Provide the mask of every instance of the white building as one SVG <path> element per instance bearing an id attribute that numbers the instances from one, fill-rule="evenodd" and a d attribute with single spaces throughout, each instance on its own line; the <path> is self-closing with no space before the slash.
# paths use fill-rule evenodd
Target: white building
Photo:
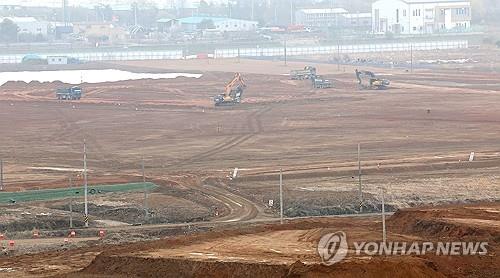
<path id="1" fill-rule="evenodd" d="M 68 64 L 68 57 L 66 56 L 47 56 L 47 63 L 50 65 L 63 65 Z"/>
<path id="2" fill-rule="evenodd" d="M 181 25 L 183 29 L 193 31 L 200 28 L 199 27 L 200 24 L 205 21 L 211 21 L 215 30 L 222 32 L 228 32 L 249 31 L 256 30 L 259 22 L 253 21 L 243 20 L 230 18 L 210 17 L 194 16 L 196 17 L 192 17 L 182 18 L 178 20 Z"/>
<path id="3" fill-rule="evenodd" d="M 397 34 L 427 34 L 439 32 L 456 31 L 460 31 L 470 29 L 471 25 L 471 8 L 470 1 L 464 0 L 380 0 L 372 3 L 372 32 L 379 33 L 391 32 Z"/>
<path id="4" fill-rule="evenodd" d="M 337 27 L 342 25 L 345 19 L 341 16 L 348 14 L 348 11 L 342 8 L 336 8 L 324 9 L 312 8 L 310 9 L 300 9 L 296 11 L 295 16 L 296 22 L 295 20 L 296 25 L 301 25 L 309 27 Z"/>
<path id="5" fill-rule="evenodd" d="M 221 32 L 242 31 L 252 31 L 257 29 L 258 23 L 257 21 L 252 21 L 236 19 L 227 18 L 219 21 L 214 22 L 215 24 L 216 30 L 223 31 Z"/>
<path id="6" fill-rule="evenodd" d="M 367 31 L 371 30 L 372 22 L 372 14 L 370 13 L 347 13 L 349 14 L 343 14 L 342 16 L 344 19 L 343 27 L 350 29 L 355 29 Z"/>
<path id="7" fill-rule="evenodd" d="M 41 35 L 44 37 L 46 37 L 50 29 L 50 23 L 45 21 L 40 21 L 32 17 L 7 17 L 3 18 L 0 18 L 0 23 L 5 19 L 11 20 L 15 24 L 18 26 L 20 34 L 24 34 Z"/>

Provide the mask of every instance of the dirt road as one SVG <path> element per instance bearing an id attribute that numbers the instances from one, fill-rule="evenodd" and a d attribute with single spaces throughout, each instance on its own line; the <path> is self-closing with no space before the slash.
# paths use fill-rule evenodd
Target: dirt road
<path id="1" fill-rule="evenodd" d="M 333 217 L 287 221 L 285 225 L 273 224 L 238 224 L 214 229 L 210 232 L 174 237 L 151 242 L 102 247 L 96 246 L 57 252 L 52 252 L 1 259 L 0 266 L 5 277 L 62 275 L 66 277 L 91 277 L 97 275 L 113 277 L 149 275 L 160 277 L 243 276 L 285 277 L 291 273 L 303 275 L 314 273 L 330 277 L 353 277 L 368 273 L 374 277 L 381 274 L 402 277 L 417 277 L 421 275 L 435 277 L 494 277 L 498 275 L 498 226 L 483 224 L 498 222 L 499 203 L 484 203 L 468 206 L 464 205 L 424 207 L 400 211 L 388 218 L 388 240 L 392 242 L 413 242 L 464 241 L 469 242 L 488 241 L 488 255 L 446 256 L 429 254 L 418 256 L 374 256 L 356 255 L 353 242 L 379 241 L 381 237 L 380 217 Z M 315 250 L 319 239 L 325 233 L 340 231 L 346 232 L 349 249 L 347 258 L 339 263 L 328 267 L 320 265 L 320 259 Z"/>
<path id="2" fill-rule="evenodd" d="M 231 226 L 253 226 L 264 221 L 276 221 L 279 200 L 278 173 L 281 167 L 284 175 L 284 216 L 307 216 L 380 211 L 380 190 L 385 189 L 388 209 L 457 202 L 494 201 L 500 199 L 499 173 L 500 169 L 500 113 L 494 104 L 500 101 L 498 73 L 445 67 L 438 69 L 418 69 L 412 73 L 397 69 L 374 69 L 393 81 L 391 88 L 385 91 L 359 90 L 350 67 L 338 69 L 336 65 L 316 64 L 318 71 L 334 82 L 334 89 L 313 90 L 309 81 L 289 80 L 286 74 L 290 69 L 302 68 L 304 63 L 292 62 L 286 67 L 277 62 L 244 60 L 239 63 L 224 61 L 133 62 L 101 66 L 155 72 L 180 70 L 202 72 L 201 79 L 143 80 L 96 84 L 81 84 L 86 93 L 80 102 L 62 102 L 54 99 L 54 91 L 61 83 L 8 83 L 0 88 L 0 157 L 4 160 L 6 190 L 15 191 L 43 188 L 66 187 L 69 175 L 77 185 L 83 182 L 76 169 L 82 169 L 82 142 L 87 141 L 90 184 L 141 181 L 141 163 L 144 157 L 146 178 L 160 186 L 150 194 L 151 225 L 108 227 L 113 232 L 137 232 L 158 237 L 193 233 Z M 297 260 L 312 262 L 311 243 L 307 238 L 319 234 L 306 225 L 313 224 L 324 230 L 328 224 L 351 230 L 356 234 L 369 236 L 352 227 L 353 219 L 317 222 L 305 220 L 285 233 L 277 228 L 250 231 L 251 235 L 235 234 L 225 239 L 206 242 L 208 235 L 193 246 L 170 250 L 171 241 L 162 246 L 140 245 L 144 253 L 140 259 L 124 246 L 112 252 L 130 255 L 131 268 L 156 256 L 165 257 L 157 261 L 177 268 L 203 257 L 201 267 L 212 270 L 211 255 L 229 261 L 232 257 L 250 261 L 248 271 L 261 265 L 260 259 L 276 264 L 290 253 L 285 262 L 289 264 Z M 138 223 L 144 221 L 143 194 L 91 196 L 91 215 L 94 227 L 108 223 Z M 34 276 L 47 274 L 52 267 L 59 274 L 85 267 L 102 251 L 101 245 L 78 251 L 69 250 L 62 254 L 51 253 L 47 258 L 37 258 L 39 268 L 27 269 L 34 258 L 22 257 L 17 261 L 7 260 L 17 271 Z M 1 224 L 10 223 L 8 228 L 19 227 L 29 230 L 39 223 L 25 212 L 49 211 L 54 219 L 54 231 L 67 227 L 67 199 L 51 203 L 11 204 L 0 213 Z M 215 109 L 210 98 L 219 93 L 236 71 L 242 71 L 248 85 L 242 105 Z M 496 219 L 466 215 L 443 215 L 446 221 L 434 224 L 438 227 L 460 228 L 473 218 L 474 227 L 497 227 Z M 122 260 L 108 254 L 87 269 L 90 276 L 111 263 L 125 269 Z M 389 261 L 388 267 L 417 265 L 418 270 L 434 275 L 436 270 L 418 259 L 414 261 Z M 395 238 L 424 237 L 418 233 L 428 228 L 411 223 L 413 229 L 394 233 Z M 376 220 L 369 217 L 356 223 L 373 232 Z M 73 267 L 59 261 L 70 255 L 75 256 L 71 261 Z M 361 175 L 358 168 L 358 142 L 361 146 Z M 259 266 L 267 270 L 290 271 L 289 267 L 280 268 Z M 229 175 L 236 167 L 238 178 L 230 180 Z M 237 251 L 237 242 L 244 242 L 247 247 Z M 363 269 L 370 264 L 352 262 Z M 82 210 L 80 198 L 75 209 Z M 251 245 L 262 241 L 269 245 Z M 468 161 L 472 151 L 475 159 Z"/>
<path id="3" fill-rule="evenodd" d="M 66 186 L 68 175 L 74 175 L 74 182 L 81 185 L 82 181 L 74 172 L 63 170 L 82 168 L 82 139 L 87 140 L 90 183 L 108 183 L 140 180 L 140 164 L 144 155 L 147 179 L 157 180 L 167 192 L 154 195 L 161 200 L 161 194 L 167 194 L 170 202 L 184 205 L 188 202 L 202 204 L 204 211 L 182 219 L 214 218 L 216 212 L 226 220 L 243 220 L 276 216 L 276 207 L 268 207 L 269 200 L 277 201 L 278 169 L 284 170 L 286 215 L 292 216 L 356 211 L 357 202 L 362 202 L 366 210 L 376 211 L 381 187 L 386 187 L 390 205 L 401 207 L 430 203 L 498 199 L 500 195 L 497 176 L 500 160 L 500 150 L 495 139 L 499 136 L 500 114 L 492 104 L 500 101 L 497 88 L 492 85 L 498 77 L 495 72 L 458 71 L 451 69 L 419 69 L 412 73 L 396 69 L 377 70 L 393 81 L 391 89 L 384 91 L 358 90 L 353 73 L 338 71 L 336 65 L 317 64 L 318 70 L 334 82 L 334 89 L 314 90 L 307 81 L 288 80 L 287 70 L 303 67 L 303 63 L 295 62 L 284 68 L 279 62 L 242 60 L 240 64 L 225 59 L 208 64 L 198 61 L 161 62 L 129 62 L 115 66 L 124 69 L 164 71 L 178 70 L 203 72 L 201 79 L 140 80 L 98 84 L 83 84 L 87 96 L 78 102 L 59 102 L 53 98 L 54 90 L 61 84 L 33 84 L 10 83 L 2 86 L 0 94 L 0 128 L 4 131 L 0 143 L 0 153 L 5 163 L 5 178 L 7 191 Z M 237 67 L 241 69 L 248 84 L 243 103 L 236 107 L 214 108 L 211 99 L 233 75 Z M 362 186 L 367 200 L 357 200 L 358 179 L 357 144 L 361 143 Z M 236 167 L 240 169 L 238 178 L 231 182 L 227 176 Z M 475 153 L 474 162 L 468 162 L 471 151 Z M 215 183 L 204 183 L 205 179 L 214 179 Z M 346 211 L 341 211 L 348 203 L 351 207 Z"/>

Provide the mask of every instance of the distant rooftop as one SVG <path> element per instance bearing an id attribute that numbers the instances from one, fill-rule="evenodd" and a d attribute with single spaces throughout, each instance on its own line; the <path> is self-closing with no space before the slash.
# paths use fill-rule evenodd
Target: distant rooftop
<path id="1" fill-rule="evenodd" d="M 170 18 L 162 18 L 160 19 L 159 19 L 155 22 L 160 23 L 168 23 L 172 21 L 176 21 L 176 19 Z"/>
<path id="2" fill-rule="evenodd" d="M 226 20 L 227 20 L 230 18 L 214 17 L 193 16 L 193 17 L 180 18 L 179 21 L 182 24 L 198 24 L 205 20 L 210 20 L 214 22 L 214 23 Z"/>
<path id="3" fill-rule="evenodd" d="M 33 17 L 0 17 L 0 22 L 4 20 L 4 19 L 8 19 L 15 23 L 22 23 L 37 22 L 38 20 Z"/>
<path id="4" fill-rule="evenodd" d="M 400 0 L 402 1 L 410 4 L 425 3 L 447 3 L 464 2 L 471 2 L 468 0 Z"/>
<path id="5" fill-rule="evenodd" d="M 347 14 L 342 15 L 346 18 L 363 18 L 370 17 L 373 15 L 370 13 L 351 13 Z"/>
<path id="6" fill-rule="evenodd" d="M 332 8 L 326 9 L 313 8 L 309 9 L 302 9 L 298 10 L 300 11 L 307 14 L 316 14 L 333 13 L 335 14 L 340 13 L 348 13 L 348 11 L 342 8 Z"/>
<path id="7" fill-rule="evenodd" d="M 248 21 L 246 20 L 239 19 L 224 17 L 219 17 L 199 16 L 192 16 L 194 17 L 190 17 L 182 18 L 178 19 L 181 24 L 198 24 L 205 20 L 210 20 L 214 22 L 214 23 L 223 22 L 229 20 L 235 20 Z"/>

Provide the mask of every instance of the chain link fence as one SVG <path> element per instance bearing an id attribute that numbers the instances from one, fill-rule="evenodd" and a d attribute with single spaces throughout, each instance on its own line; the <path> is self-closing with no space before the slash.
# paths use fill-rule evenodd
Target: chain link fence
<path id="1" fill-rule="evenodd" d="M 80 52 L 54 53 L 48 54 L 40 53 L 39 57 L 56 56 L 71 57 L 83 61 L 91 62 L 96 61 L 118 61 L 141 60 L 174 60 L 204 58 L 224 58 L 247 57 L 278 57 L 286 55 L 291 56 L 325 55 L 355 53 L 370 53 L 381 52 L 437 50 L 456 49 L 468 48 L 469 44 L 467 40 L 451 40 L 449 41 L 435 41 L 404 43 L 386 43 L 364 44 L 333 45 L 325 46 L 295 47 L 279 47 L 259 48 L 261 47 L 249 48 L 238 48 L 216 49 L 211 53 L 206 53 L 203 55 L 194 55 L 186 56 L 185 51 L 181 50 L 155 51 L 130 51 Z M 22 62 L 24 55 L 13 54 L 11 55 L 0 55 L 0 64 L 3 63 L 13 64 Z"/>

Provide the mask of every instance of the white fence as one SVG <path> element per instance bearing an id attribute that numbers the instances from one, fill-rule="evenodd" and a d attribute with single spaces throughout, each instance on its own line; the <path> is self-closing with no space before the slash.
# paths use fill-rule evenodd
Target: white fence
<path id="1" fill-rule="evenodd" d="M 69 57 L 76 58 L 82 61 L 117 61 L 140 60 L 156 60 L 179 59 L 183 59 L 183 50 L 176 50 L 174 51 L 121 51 L 99 52 L 61 53 L 40 54 L 40 56 L 44 58 L 47 56 L 65 56 Z M 24 55 L 0 55 L 0 63 L 21 63 Z"/>
<path id="2" fill-rule="evenodd" d="M 285 49 L 288 56 L 328 55 L 350 53 L 384 52 L 401 51 L 410 51 L 412 48 L 414 51 L 429 50 L 452 49 L 468 48 L 468 40 L 457 40 L 455 41 L 435 41 L 411 43 L 389 43 L 367 44 L 337 45 L 305 47 L 289 47 Z M 185 57 L 182 50 L 171 50 L 169 51 L 122 51 L 67 53 L 61 53 L 39 54 L 43 57 L 50 56 L 66 56 L 76 58 L 85 61 L 116 61 L 139 60 L 158 60 L 179 59 L 196 58 L 196 55 Z M 284 47 L 275 47 L 271 48 L 240 48 L 216 49 L 213 54 L 208 52 L 208 57 L 221 58 L 250 57 L 277 57 L 284 56 L 285 52 Z M 22 59 L 24 55 L 15 54 L 11 55 L 0 55 L 0 63 L 21 63 Z"/>
<path id="3" fill-rule="evenodd" d="M 289 56 L 323 55 L 333 54 L 381 52 L 405 51 L 409 51 L 412 49 L 415 51 L 428 50 L 451 49 L 468 48 L 468 41 L 465 40 L 461 41 L 438 41 L 430 42 L 408 43 L 391 43 L 369 44 L 345 45 L 318 46 L 312 47 L 290 47 L 286 48 L 286 54 Z M 284 47 L 276 48 L 255 48 L 227 49 L 215 50 L 215 58 L 221 58 L 248 57 L 271 57 L 284 56 L 285 52 Z"/>

